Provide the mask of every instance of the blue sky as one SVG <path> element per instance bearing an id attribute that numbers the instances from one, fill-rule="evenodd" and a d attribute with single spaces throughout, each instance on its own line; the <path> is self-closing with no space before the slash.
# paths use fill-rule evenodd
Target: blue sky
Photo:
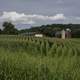
<path id="1" fill-rule="evenodd" d="M 34 26 L 46 24 L 59 23 L 80 23 L 80 9 L 79 11 L 80 5 L 80 0 L 0 0 L 0 24 L 1 24 L 5 21 L 10 21 L 14 23 L 16 26 L 17 24 L 17 28 L 27 28 L 28 25 L 28 27 L 30 26 Z"/>

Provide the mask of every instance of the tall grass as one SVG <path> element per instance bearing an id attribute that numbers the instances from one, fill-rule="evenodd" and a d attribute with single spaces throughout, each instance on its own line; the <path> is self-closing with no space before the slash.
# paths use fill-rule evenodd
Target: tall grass
<path id="1" fill-rule="evenodd" d="M 0 36 L 0 80 L 80 80 L 80 40 L 78 39 L 68 39 L 64 40 L 60 39 L 44 38 L 27 37 L 25 36 L 2 36 L 4 35 Z"/>

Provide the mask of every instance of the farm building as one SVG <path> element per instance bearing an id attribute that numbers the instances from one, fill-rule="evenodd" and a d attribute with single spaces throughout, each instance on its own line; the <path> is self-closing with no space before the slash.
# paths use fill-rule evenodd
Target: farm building
<path id="1" fill-rule="evenodd" d="M 71 31 L 68 27 L 66 30 L 58 31 L 55 33 L 55 37 L 64 39 L 67 38 L 71 38 Z"/>
<path id="2" fill-rule="evenodd" d="M 35 37 L 43 37 L 43 34 L 35 34 Z"/>

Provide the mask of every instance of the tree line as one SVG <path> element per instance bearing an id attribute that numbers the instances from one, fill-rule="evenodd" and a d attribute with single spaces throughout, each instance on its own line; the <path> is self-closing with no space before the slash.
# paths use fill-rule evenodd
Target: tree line
<path id="1" fill-rule="evenodd" d="M 15 25 L 10 22 L 3 22 L 3 23 L 2 27 L 3 25 L 3 30 L 0 29 L 0 34 L 14 35 L 19 34 L 31 32 L 41 33 L 45 35 L 45 36 L 54 37 L 56 32 L 59 31 L 64 30 L 62 29 L 67 29 L 67 28 L 71 29 L 71 31 L 72 37 L 77 38 L 79 38 L 80 36 L 80 24 L 54 24 L 48 25 L 50 24 L 46 25 L 44 25 L 28 28 L 30 29 L 26 29 L 18 30 L 19 29 L 15 28 Z"/>
<path id="2" fill-rule="evenodd" d="M 20 31 L 20 33 L 32 32 L 41 33 L 47 36 L 51 37 L 55 37 L 55 33 L 58 31 L 60 31 L 64 29 L 64 30 L 68 28 L 71 29 L 71 34 L 73 38 L 80 38 L 80 24 L 52 24 L 50 25 L 44 25 L 33 27 L 29 29 L 25 29 Z"/>

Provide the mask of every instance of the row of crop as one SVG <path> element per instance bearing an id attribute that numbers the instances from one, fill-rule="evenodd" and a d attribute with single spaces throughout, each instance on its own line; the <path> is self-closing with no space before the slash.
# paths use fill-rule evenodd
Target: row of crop
<path id="1" fill-rule="evenodd" d="M 5 53 L 4 49 L 0 49 L 0 51 L 3 51 L 0 54 L 0 80 L 79 80 L 80 78 L 80 58 L 79 58 L 76 56 L 69 58 L 65 57 L 67 58 L 61 57 L 62 58 L 53 57 L 55 58 L 47 57 L 41 57 L 37 56 L 37 57 L 30 56 L 27 54 L 23 53 L 23 55 L 20 51 L 17 55 L 16 51 L 14 54 L 14 52 L 10 52 L 7 50 L 6 49 L 6 53 Z"/>
<path id="2" fill-rule="evenodd" d="M 8 36 L 7 39 L 5 35 L 5 37 L 1 36 L 3 37 L 0 37 L 0 47 L 2 47 L 9 50 L 15 51 L 19 51 L 26 52 L 27 54 L 27 52 L 32 54 L 35 55 L 40 54 L 38 55 L 45 56 L 54 56 L 52 57 L 56 56 L 60 57 L 58 56 L 67 56 L 67 55 L 71 56 L 80 55 L 80 50 L 76 48 L 78 47 L 74 45 L 76 45 L 75 43 L 73 46 L 73 42 L 71 40 L 67 40 L 53 39 L 50 40 L 45 38 L 43 39 L 39 38 L 38 40 L 38 38 L 30 37 L 20 36 L 22 37 L 18 36 L 14 37 L 16 36 Z"/>

